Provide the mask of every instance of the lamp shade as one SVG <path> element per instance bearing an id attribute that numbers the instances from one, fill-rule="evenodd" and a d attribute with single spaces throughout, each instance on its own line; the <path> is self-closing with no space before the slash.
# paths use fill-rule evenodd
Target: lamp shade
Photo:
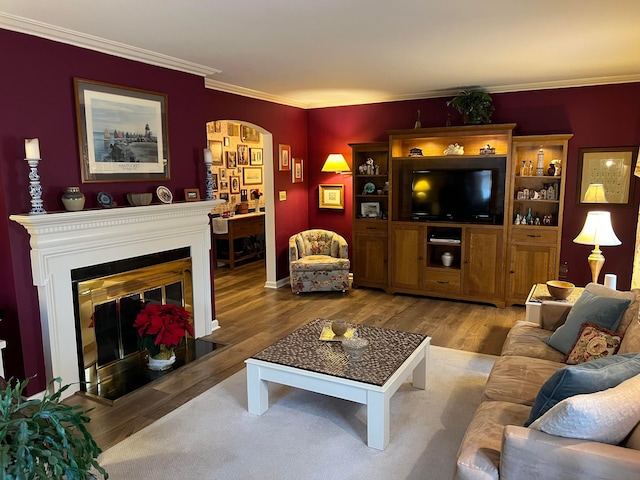
<path id="1" fill-rule="evenodd" d="M 608 203 L 605 193 L 604 186 L 603 184 L 590 184 L 583 198 L 582 203 Z"/>
<path id="2" fill-rule="evenodd" d="M 574 243 L 587 245 L 610 246 L 620 245 L 622 243 L 615 234 L 612 227 L 610 212 L 604 211 L 590 211 L 587 215 L 583 228 L 576 238 L 572 239 Z"/>
<path id="3" fill-rule="evenodd" d="M 336 173 L 349 172 L 350 168 L 342 154 L 330 154 L 327 158 L 321 170 L 323 172 L 334 172 Z"/>

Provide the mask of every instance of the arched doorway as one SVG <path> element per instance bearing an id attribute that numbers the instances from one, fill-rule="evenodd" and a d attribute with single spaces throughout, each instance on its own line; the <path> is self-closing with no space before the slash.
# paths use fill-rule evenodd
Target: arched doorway
<path id="1" fill-rule="evenodd" d="M 265 232 L 265 259 L 266 277 L 265 288 L 277 288 L 276 273 L 275 220 L 275 211 L 273 157 L 273 137 L 271 133 L 260 126 L 249 122 L 240 120 L 227 119 L 207 122 L 207 138 L 209 147 L 215 146 L 214 159 L 223 168 L 227 169 L 227 152 L 236 153 L 238 145 L 246 145 L 251 155 L 251 146 L 262 151 L 262 186 L 264 190 Z M 248 166 L 257 167 L 251 164 L 251 158 Z M 244 168 L 237 165 L 233 168 Z"/>

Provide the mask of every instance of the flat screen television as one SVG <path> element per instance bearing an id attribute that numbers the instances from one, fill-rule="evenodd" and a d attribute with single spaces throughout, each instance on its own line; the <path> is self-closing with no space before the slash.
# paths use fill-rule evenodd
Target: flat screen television
<path id="1" fill-rule="evenodd" d="M 426 170 L 416 170 L 412 172 L 412 187 L 411 218 L 415 220 L 460 222 L 471 223 L 502 223 L 504 212 L 504 188 L 500 188 L 500 173 L 498 169 L 453 169 L 439 168 Z"/>

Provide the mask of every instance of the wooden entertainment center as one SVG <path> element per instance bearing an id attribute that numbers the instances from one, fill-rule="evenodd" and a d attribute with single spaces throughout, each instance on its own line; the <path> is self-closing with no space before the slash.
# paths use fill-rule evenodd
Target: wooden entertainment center
<path id="1" fill-rule="evenodd" d="M 388 293 L 406 293 L 489 303 L 502 307 L 513 304 L 524 304 L 532 285 L 558 276 L 568 141 L 572 135 L 514 136 L 515 124 L 501 124 L 388 131 L 389 143 L 351 144 L 354 174 L 353 201 L 354 210 L 353 233 L 353 285 L 382 288 Z M 475 204 L 469 201 L 469 217 L 419 217 L 412 202 L 415 172 L 450 169 L 491 171 L 491 215 L 473 215 Z M 450 145 L 463 147 L 464 152 L 456 151 Z M 552 171 L 551 164 L 559 168 Z"/>

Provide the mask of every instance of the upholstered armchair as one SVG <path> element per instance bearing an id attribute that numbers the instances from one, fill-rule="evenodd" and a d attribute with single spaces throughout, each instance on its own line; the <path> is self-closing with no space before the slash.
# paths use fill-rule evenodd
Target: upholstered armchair
<path id="1" fill-rule="evenodd" d="M 345 239 L 337 233 L 321 229 L 312 229 L 291 236 L 289 242 L 290 280 L 292 291 L 298 295 L 302 292 L 325 291 L 339 291 L 346 292 L 349 288 L 349 276 L 350 262 L 348 258 L 348 245 Z"/>

